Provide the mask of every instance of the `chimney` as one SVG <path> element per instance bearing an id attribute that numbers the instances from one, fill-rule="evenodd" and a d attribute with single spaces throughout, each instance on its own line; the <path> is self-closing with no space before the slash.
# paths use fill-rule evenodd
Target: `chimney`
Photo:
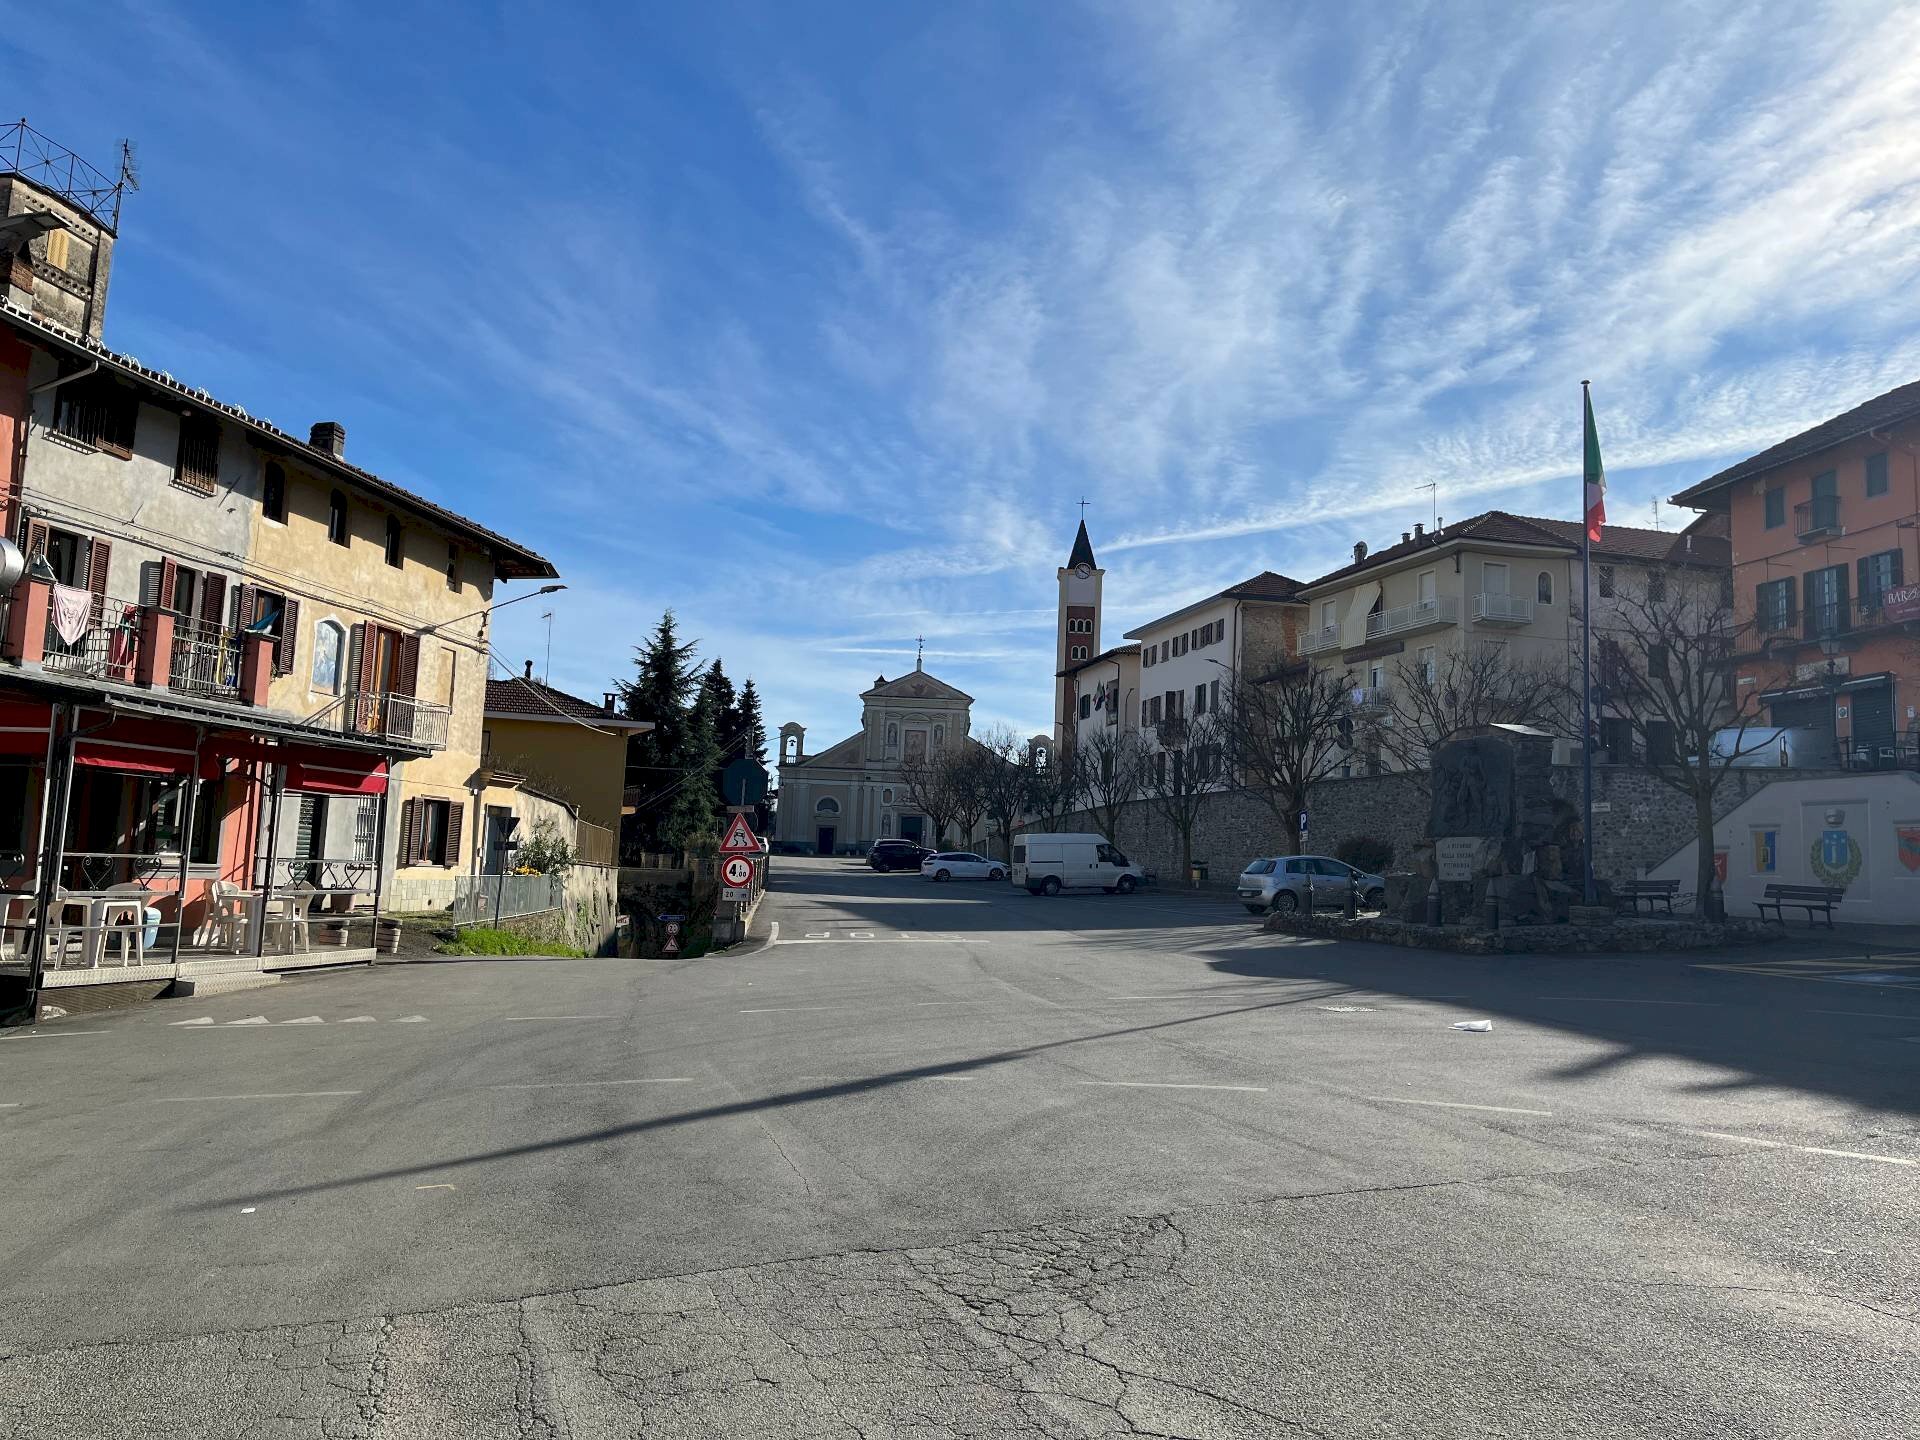
<path id="1" fill-rule="evenodd" d="M 346 431 L 343 425 L 334 421 L 323 421 L 314 423 L 311 429 L 309 442 L 312 448 L 324 451 L 337 459 L 343 457 Z"/>
<path id="2" fill-rule="evenodd" d="M 531 682 L 532 674 L 532 662 L 528 658 L 524 663 L 523 679 Z"/>
<path id="3" fill-rule="evenodd" d="M 617 706 L 617 696 L 616 692 L 603 692 L 604 696 L 604 707 L 610 714 L 616 712 Z"/>
<path id="4" fill-rule="evenodd" d="M 1358 541 L 1353 548 L 1353 558 L 1355 564 L 1364 561 L 1369 549 L 1364 541 Z"/>
<path id="5" fill-rule="evenodd" d="M 1412 531 L 1402 531 L 1402 544 L 1406 543 L 1410 541 L 1412 537 Z"/>
<path id="6" fill-rule="evenodd" d="M 1414 538 L 1422 538 L 1424 535 L 1424 524 L 1421 522 L 1416 522 L 1413 527 L 1412 534 Z"/>

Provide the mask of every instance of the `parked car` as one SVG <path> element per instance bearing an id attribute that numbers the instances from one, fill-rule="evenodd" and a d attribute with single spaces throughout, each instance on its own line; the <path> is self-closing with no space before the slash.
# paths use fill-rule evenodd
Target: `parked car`
<path id="1" fill-rule="evenodd" d="M 1033 894 L 1053 895 L 1070 888 L 1098 888 L 1110 893 L 1130 894 L 1145 881 L 1145 873 L 1099 834 L 1039 833 L 1015 835 L 1012 852 L 1013 880 Z"/>
<path id="2" fill-rule="evenodd" d="M 972 852 L 941 852 L 927 855 L 922 861 L 920 866 L 923 877 L 942 882 L 954 879 L 984 879 L 996 881 L 1005 879 L 1006 871 L 1004 864 Z"/>
<path id="3" fill-rule="evenodd" d="M 1295 913 L 1304 903 L 1310 879 L 1315 909 L 1337 908 L 1345 905 L 1350 883 L 1356 883 L 1361 908 L 1378 909 L 1385 897 L 1385 879 L 1328 856 L 1284 856 L 1252 860 L 1238 879 L 1236 893 L 1250 914 L 1271 910 L 1281 913 Z"/>
<path id="4" fill-rule="evenodd" d="M 877 871 L 918 870 L 923 859 L 935 852 L 912 841 L 899 839 L 880 839 L 871 846 L 867 858 L 869 866 Z"/>

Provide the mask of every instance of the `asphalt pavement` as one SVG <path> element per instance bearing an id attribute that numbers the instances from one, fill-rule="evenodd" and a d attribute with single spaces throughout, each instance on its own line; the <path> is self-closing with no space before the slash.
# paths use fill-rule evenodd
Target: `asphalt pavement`
<path id="1" fill-rule="evenodd" d="M 1920 1434 L 1920 954 L 1790 946 L 1690 957 L 1463 957 L 1265 935 L 1233 905 L 1168 895 L 1033 897 L 988 883 L 938 885 L 838 861 L 780 861 L 755 943 L 694 961 L 476 959 L 386 966 L 5 1034 L 0 1045 L 0 1436 L 842 1436 L 1887 1436 Z"/>

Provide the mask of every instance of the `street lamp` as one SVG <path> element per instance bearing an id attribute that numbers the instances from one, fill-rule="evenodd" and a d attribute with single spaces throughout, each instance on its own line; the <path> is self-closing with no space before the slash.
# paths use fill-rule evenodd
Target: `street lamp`
<path id="1" fill-rule="evenodd" d="M 543 586 L 532 592 L 455 617 L 426 626 L 419 633 L 430 633 L 444 626 L 455 624 L 476 616 L 487 615 L 516 603 L 562 591 L 568 588 L 565 584 L 557 583 Z"/>

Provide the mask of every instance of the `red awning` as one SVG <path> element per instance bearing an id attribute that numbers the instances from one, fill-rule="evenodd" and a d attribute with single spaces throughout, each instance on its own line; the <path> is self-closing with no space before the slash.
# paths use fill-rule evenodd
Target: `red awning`
<path id="1" fill-rule="evenodd" d="M 45 757 L 52 721 L 52 708 L 50 702 L 13 698 L 0 698 L 0 755 Z"/>
<path id="2" fill-rule="evenodd" d="M 103 727 L 82 726 L 91 731 L 75 740 L 74 763 L 144 774 L 185 775 L 192 772 L 198 739 L 192 726 L 120 714 Z"/>
<path id="3" fill-rule="evenodd" d="M 381 795 L 387 790 L 388 774 L 386 761 L 379 756 L 351 751 L 324 751 L 317 754 L 303 753 L 288 766 L 287 789 L 301 792 L 346 795 Z"/>

